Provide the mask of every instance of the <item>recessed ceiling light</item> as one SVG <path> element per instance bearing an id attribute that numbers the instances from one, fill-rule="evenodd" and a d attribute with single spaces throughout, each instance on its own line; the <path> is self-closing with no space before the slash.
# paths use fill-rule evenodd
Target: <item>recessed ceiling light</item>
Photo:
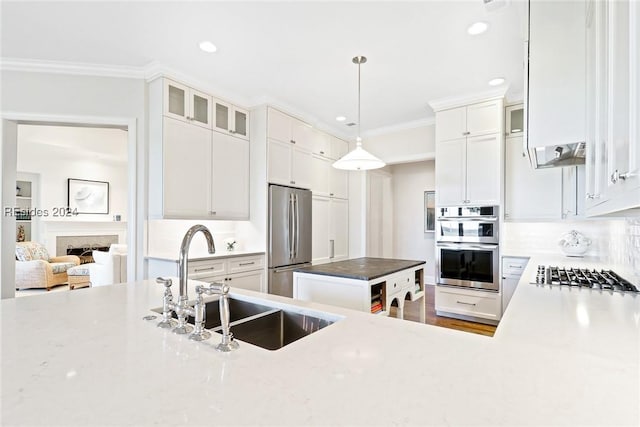
<path id="1" fill-rule="evenodd" d="M 491 86 L 498 86 L 504 83 L 506 79 L 502 78 L 495 78 L 491 80 L 487 83 Z"/>
<path id="2" fill-rule="evenodd" d="M 346 117 L 344 116 L 337 116 L 336 119 L 337 121 L 342 122 L 346 120 Z"/>
<path id="3" fill-rule="evenodd" d="M 213 53 L 217 51 L 217 48 L 212 42 L 208 41 L 203 41 L 199 43 L 199 45 L 200 49 L 205 52 L 209 53 Z"/>
<path id="4" fill-rule="evenodd" d="M 467 30 L 468 34 L 473 35 L 478 35 L 484 33 L 488 28 L 488 24 L 484 22 L 477 22 L 469 26 Z"/>

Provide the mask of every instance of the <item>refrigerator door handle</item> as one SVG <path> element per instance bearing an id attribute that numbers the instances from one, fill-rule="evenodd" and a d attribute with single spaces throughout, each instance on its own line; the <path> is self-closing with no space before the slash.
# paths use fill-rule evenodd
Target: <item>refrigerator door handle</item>
<path id="1" fill-rule="evenodd" d="M 288 218 L 288 229 L 289 259 L 293 259 L 294 254 L 293 243 L 293 235 L 294 231 L 293 226 L 293 217 L 294 213 L 293 206 L 293 194 L 289 194 Z"/>
<path id="2" fill-rule="evenodd" d="M 295 250 L 294 255 L 297 259 L 300 245 L 300 224 L 299 209 L 298 196 L 299 195 L 295 194 L 295 200 L 294 198 L 295 208 L 295 217 L 296 219 L 295 224 L 296 228 L 295 233 Z"/>
<path id="3" fill-rule="evenodd" d="M 276 273 L 280 273 L 299 269 L 308 267 L 312 265 L 312 263 L 304 263 L 302 264 L 298 264 L 294 266 L 290 267 L 277 268 L 273 270 L 275 274 Z"/>

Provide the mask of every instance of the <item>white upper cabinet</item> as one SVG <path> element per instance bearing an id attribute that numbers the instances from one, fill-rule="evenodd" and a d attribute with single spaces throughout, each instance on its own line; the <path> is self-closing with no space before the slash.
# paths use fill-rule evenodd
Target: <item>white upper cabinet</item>
<path id="1" fill-rule="evenodd" d="M 348 199 L 348 171 L 334 168 L 330 166 L 329 185 L 329 196 L 336 198 L 344 199 Z"/>
<path id="2" fill-rule="evenodd" d="M 502 99 L 490 101 L 439 111 L 436 116 L 436 140 L 441 141 L 445 141 L 470 136 L 477 136 L 501 132 Z"/>
<path id="3" fill-rule="evenodd" d="M 349 149 L 348 142 L 332 136 L 330 138 L 330 149 L 331 149 L 329 157 L 335 160 L 337 160 L 341 158 L 348 153 Z"/>
<path id="4" fill-rule="evenodd" d="M 324 157 L 333 158 L 331 155 L 331 141 L 333 137 L 321 131 L 317 130 L 313 130 L 312 153 Z"/>
<path id="5" fill-rule="evenodd" d="M 528 86 L 527 100 L 528 104 L 528 148 L 577 143 L 586 141 L 585 102 L 585 1 L 558 0 L 556 1 L 530 1 L 529 34 Z"/>
<path id="6" fill-rule="evenodd" d="M 249 219 L 249 141 L 230 135 L 214 131 L 213 136 L 212 152 L 213 158 L 211 201 L 210 216 L 220 219 Z"/>
<path id="7" fill-rule="evenodd" d="M 241 138 L 249 139 L 249 134 L 248 111 L 221 100 L 217 99 L 214 99 L 214 129 L 223 133 L 228 133 Z"/>
<path id="8" fill-rule="evenodd" d="M 211 181 L 211 158 L 212 154 L 211 141 L 211 131 L 198 126 L 192 126 L 185 122 L 165 117 L 163 130 L 162 153 L 163 162 L 162 169 L 163 174 L 162 199 L 162 216 L 169 218 L 205 218 L 209 216 Z M 159 191 L 156 187 L 153 191 Z"/>
<path id="9" fill-rule="evenodd" d="M 436 201 L 438 206 L 467 205 L 500 205 L 501 201 L 503 129 L 502 131 L 503 99 L 494 99 L 487 101 L 449 109 L 436 112 Z"/>
<path id="10" fill-rule="evenodd" d="M 517 105 L 512 105 L 505 108 L 505 136 L 510 137 L 522 135 L 524 131 L 524 107 L 522 103 Z"/>
<path id="11" fill-rule="evenodd" d="M 513 221 L 539 220 L 546 219 L 561 219 L 563 197 L 562 190 L 562 168 L 533 169 L 527 154 L 523 151 L 522 136 L 505 139 L 505 201 L 504 216 L 506 220 Z"/>
<path id="12" fill-rule="evenodd" d="M 466 144 L 466 203 L 480 205 L 500 205 L 501 174 L 502 170 L 501 163 L 501 135 L 495 133 L 489 135 L 479 136 L 468 138 Z"/>
<path id="13" fill-rule="evenodd" d="M 248 133 L 248 115 L 238 121 L 231 120 L 231 126 L 223 132 L 212 124 L 218 118 L 212 111 L 213 97 L 168 79 L 160 78 L 150 82 L 148 88 L 149 134 L 149 217 L 173 219 L 206 219 L 240 220 L 249 218 L 249 171 L 250 163 Z M 239 109 L 229 104 L 225 104 L 234 117 Z M 248 135 L 230 132 L 234 125 Z"/>
<path id="14" fill-rule="evenodd" d="M 466 137 L 453 140 L 438 142 L 436 148 L 435 176 L 437 205 L 439 206 L 460 205 L 465 204 L 466 198 Z"/>
<path id="15" fill-rule="evenodd" d="M 637 1 L 619 0 L 587 1 L 586 37 L 587 91 L 587 139 L 588 143 L 586 171 L 586 208 L 588 216 L 610 214 L 640 207 L 640 45 L 640 6 Z"/>
<path id="16" fill-rule="evenodd" d="M 331 160 L 313 154 L 312 161 L 312 182 L 311 189 L 314 195 L 329 196 L 329 189 L 330 175 L 332 172 Z"/>
<path id="17" fill-rule="evenodd" d="M 167 79 L 164 79 L 164 114 L 169 117 L 180 120 L 206 128 L 211 130 L 211 109 L 212 97 L 189 87 Z"/>
<path id="18" fill-rule="evenodd" d="M 313 128 L 309 125 L 297 119 L 272 108 L 268 108 L 268 126 L 267 130 L 268 138 L 279 141 L 290 143 L 304 149 L 311 151 L 315 137 Z"/>

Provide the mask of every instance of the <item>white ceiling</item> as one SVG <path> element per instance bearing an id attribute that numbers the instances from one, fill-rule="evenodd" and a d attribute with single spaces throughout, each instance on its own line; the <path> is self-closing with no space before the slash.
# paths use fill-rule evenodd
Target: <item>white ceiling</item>
<path id="1" fill-rule="evenodd" d="M 81 159 L 120 162 L 127 162 L 128 156 L 128 132 L 120 129 L 65 126 L 31 125 L 22 124 L 18 126 L 18 155 L 24 154 L 46 156 L 52 153 L 56 158 L 65 157 L 76 160 Z"/>
<path id="2" fill-rule="evenodd" d="M 355 122 L 357 94 L 357 66 L 350 62 L 353 55 L 366 55 L 369 60 L 362 68 L 362 132 L 428 118 L 434 114 L 427 103 L 431 100 L 489 90 L 487 82 L 494 77 L 505 77 L 511 94 L 521 94 L 523 86 L 523 4 L 517 0 L 496 11 L 487 12 L 482 0 L 391 2 L 292 1 L 282 2 L 149 2 L 17 2 L 4 0 L 2 4 L 1 57 L 142 67 L 155 61 L 235 97 L 232 101 L 254 104 L 269 101 L 293 109 L 349 134 L 354 131 L 335 121 L 335 116 L 344 115 Z M 489 30 L 480 36 L 470 37 L 465 30 L 470 24 L 480 20 L 490 23 Z M 219 49 L 216 54 L 205 54 L 198 49 L 198 43 L 204 39 L 213 41 Z"/>

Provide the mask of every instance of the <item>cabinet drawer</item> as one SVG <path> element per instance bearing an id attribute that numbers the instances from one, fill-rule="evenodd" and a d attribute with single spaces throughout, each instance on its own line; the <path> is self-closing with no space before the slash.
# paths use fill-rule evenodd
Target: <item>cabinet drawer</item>
<path id="1" fill-rule="evenodd" d="M 188 277 L 191 279 L 198 279 L 203 278 L 208 276 L 212 276 L 220 274 L 224 274 L 226 272 L 225 265 L 225 260 L 223 259 L 221 260 L 210 260 L 190 262 L 188 269 Z"/>
<path id="2" fill-rule="evenodd" d="M 512 257 L 504 257 L 502 260 L 502 266 L 503 276 L 511 276 L 520 277 L 522 274 L 529 260 L 528 258 Z"/>
<path id="3" fill-rule="evenodd" d="M 250 257 L 232 258 L 228 260 L 228 268 L 227 272 L 231 274 L 241 272 L 254 270 L 262 268 L 264 265 L 264 256 L 253 256 L 255 257 Z"/>
<path id="4" fill-rule="evenodd" d="M 412 279 L 414 275 L 413 271 L 408 272 L 402 272 L 394 275 L 390 277 L 387 281 L 387 294 L 392 295 L 400 292 L 414 289 L 414 282 Z"/>
<path id="5" fill-rule="evenodd" d="M 471 291 L 468 293 L 459 293 L 440 286 L 436 286 L 436 310 L 452 313 L 497 320 L 500 320 L 501 306 L 500 294 L 496 294 L 477 291 Z"/>

